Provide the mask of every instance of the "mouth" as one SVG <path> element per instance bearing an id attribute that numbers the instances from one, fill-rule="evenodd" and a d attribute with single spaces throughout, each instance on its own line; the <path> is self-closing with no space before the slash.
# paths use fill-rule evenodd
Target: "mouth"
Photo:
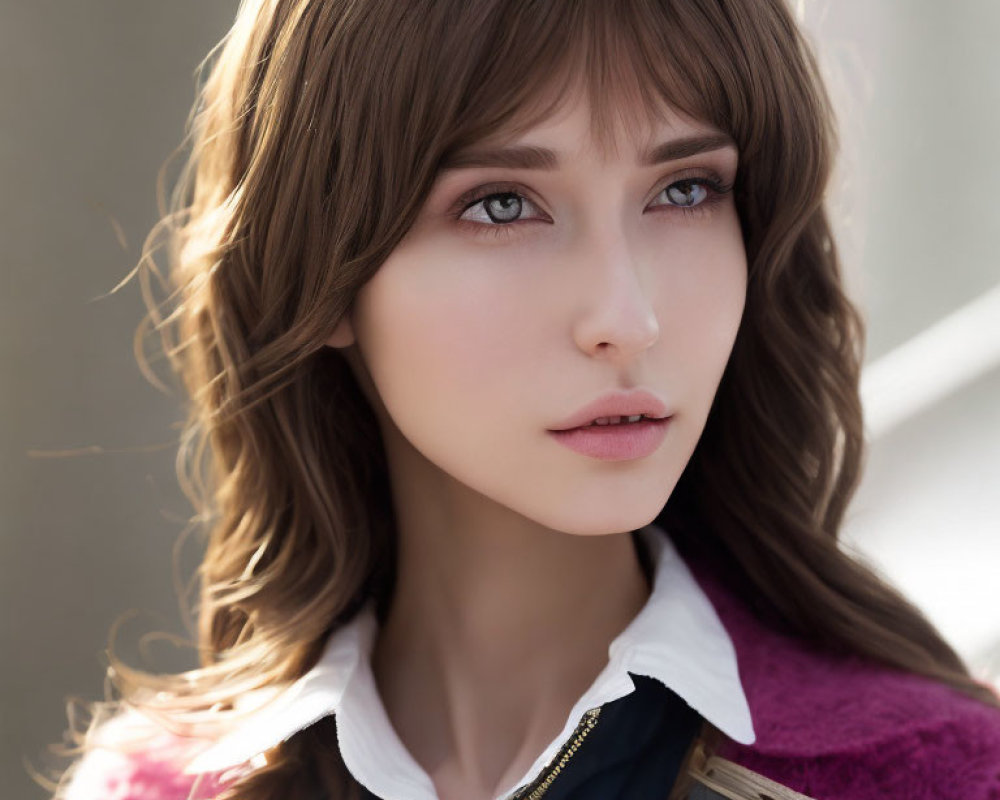
<path id="1" fill-rule="evenodd" d="M 613 391 L 604 394 L 566 417 L 552 430 L 556 432 L 607 426 L 626 426 L 661 421 L 669 416 L 669 410 L 665 403 L 653 392 L 643 389 L 637 389 L 630 392 Z"/>
<path id="2" fill-rule="evenodd" d="M 589 424 L 569 429 L 574 430 L 592 428 L 609 428 L 627 425 L 635 425 L 643 422 L 652 421 L 661 421 L 666 417 L 659 417 L 643 414 L 638 415 L 602 417 L 597 418 Z"/>
<path id="3" fill-rule="evenodd" d="M 672 417 L 648 418 L 639 414 L 640 419 L 604 423 L 596 420 L 587 425 L 569 429 L 549 432 L 559 443 L 580 454 L 606 461 L 622 461 L 642 458 L 650 455 L 658 449 L 665 439 Z"/>

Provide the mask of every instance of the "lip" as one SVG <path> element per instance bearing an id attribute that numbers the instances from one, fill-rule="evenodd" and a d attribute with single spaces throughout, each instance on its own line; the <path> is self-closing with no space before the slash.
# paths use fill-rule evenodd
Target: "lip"
<path id="1" fill-rule="evenodd" d="M 621 461 L 637 459 L 648 456 L 657 450 L 663 441 L 672 417 L 668 417 L 618 425 L 583 427 L 549 432 L 559 443 L 580 454 L 607 461 Z"/>
<path id="2" fill-rule="evenodd" d="M 635 390 L 628 392 L 608 392 L 575 412 L 550 430 L 552 433 L 564 432 L 590 425 L 594 420 L 600 417 L 627 416 L 643 415 L 660 420 L 669 416 L 668 408 L 657 396 L 646 390 Z M 646 425 L 644 421 L 635 426 Z"/>

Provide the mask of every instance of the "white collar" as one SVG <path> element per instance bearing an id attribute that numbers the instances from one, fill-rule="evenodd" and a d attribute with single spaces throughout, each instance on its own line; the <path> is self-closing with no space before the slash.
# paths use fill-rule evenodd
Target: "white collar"
<path id="1" fill-rule="evenodd" d="M 656 564 L 652 592 L 642 610 L 609 646 L 609 663 L 570 711 L 562 732 L 545 748 L 521 780 L 501 793 L 501 798 L 533 778 L 554 756 L 587 710 L 630 694 L 635 688 L 629 672 L 659 679 L 724 734 L 745 745 L 756 741 L 749 709 L 739 678 L 735 651 L 731 640 L 708 599 L 662 529 L 651 524 L 638 532 Z M 322 718 L 335 713 L 339 745 L 346 765 L 356 779 L 384 800 L 438 800 L 433 783 L 398 738 L 378 694 L 369 661 L 377 632 L 377 621 L 371 603 L 350 622 L 334 632 L 316 666 L 259 711 L 196 758 L 184 771 L 190 773 L 217 771 L 247 762 Z"/>

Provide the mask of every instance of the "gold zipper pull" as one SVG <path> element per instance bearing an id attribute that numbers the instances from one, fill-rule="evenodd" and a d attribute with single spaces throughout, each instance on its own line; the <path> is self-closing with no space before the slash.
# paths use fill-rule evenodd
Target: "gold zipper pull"
<path id="1" fill-rule="evenodd" d="M 580 722 L 569 739 L 544 768 L 536 780 L 521 787 L 508 796 L 505 800 L 539 800 L 566 766 L 569 761 L 578 750 L 589 733 L 596 726 L 602 707 L 596 707 L 585 712 Z"/>

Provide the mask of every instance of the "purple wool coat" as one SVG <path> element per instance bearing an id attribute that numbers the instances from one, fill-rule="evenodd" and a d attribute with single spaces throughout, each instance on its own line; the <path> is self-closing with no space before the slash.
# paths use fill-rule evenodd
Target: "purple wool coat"
<path id="1" fill-rule="evenodd" d="M 816 800 L 1000 800 L 1000 710 L 973 700 L 945 686 L 920 677 L 874 665 L 858 657 L 833 657 L 764 626 L 716 580 L 689 564 L 734 642 L 742 682 L 747 696 L 757 736 L 755 743 L 746 747 L 726 738 L 716 753 Z M 205 800 L 239 775 L 239 771 L 201 776 L 198 780 L 183 773 L 184 765 L 208 744 L 160 733 L 141 750 L 128 756 L 104 749 L 88 754 L 70 784 L 67 800 L 188 800 Z"/>
<path id="2" fill-rule="evenodd" d="M 1000 709 L 990 707 L 929 679 L 875 665 L 857 656 L 833 657 L 765 627 L 713 578 L 689 565 L 733 640 L 756 735 L 754 744 L 747 747 L 727 739 L 717 754 L 819 800 L 905 800 L 1000 800 Z"/>

